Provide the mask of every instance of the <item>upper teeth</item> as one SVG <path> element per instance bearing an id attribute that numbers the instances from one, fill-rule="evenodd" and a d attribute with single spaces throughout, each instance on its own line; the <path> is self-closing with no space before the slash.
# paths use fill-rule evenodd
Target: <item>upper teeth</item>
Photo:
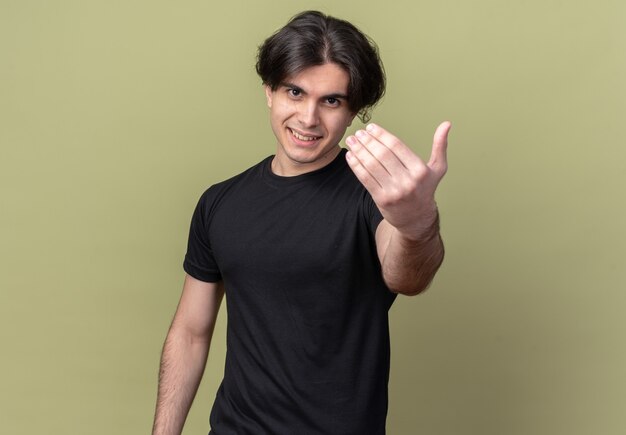
<path id="1" fill-rule="evenodd" d="M 313 136 L 305 136 L 301 135 L 295 131 L 293 130 L 291 130 L 292 133 L 297 139 L 305 141 L 312 141 L 317 139 L 317 137 Z"/>

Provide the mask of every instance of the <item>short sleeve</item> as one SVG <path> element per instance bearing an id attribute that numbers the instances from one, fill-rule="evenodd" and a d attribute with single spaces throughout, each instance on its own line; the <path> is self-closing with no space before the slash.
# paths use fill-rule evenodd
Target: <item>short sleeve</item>
<path id="1" fill-rule="evenodd" d="M 211 204 L 210 188 L 201 197 L 194 211 L 191 222 L 188 241 L 187 251 L 184 259 L 183 266 L 184 270 L 193 277 L 199 280 L 207 282 L 217 282 L 221 280 L 221 274 L 215 261 L 211 247 L 209 232 L 210 213 L 212 209 Z"/>
<path id="2" fill-rule="evenodd" d="M 363 202 L 364 200 L 364 205 L 363 209 L 365 213 L 369 228 L 372 234 L 375 234 L 378 226 L 383 219 L 383 217 L 374 201 L 369 193 L 365 191 Z"/>

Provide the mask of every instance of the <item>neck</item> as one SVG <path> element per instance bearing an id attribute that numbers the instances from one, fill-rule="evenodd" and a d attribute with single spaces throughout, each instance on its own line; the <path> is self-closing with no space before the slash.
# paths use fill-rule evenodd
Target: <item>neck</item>
<path id="1" fill-rule="evenodd" d="M 331 163 L 339 154 L 341 152 L 341 148 L 337 145 L 329 150 L 324 154 L 311 161 L 300 161 L 293 159 L 281 152 L 280 148 L 274 157 L 271 163 L 271 169 L 274 174 L 279 176 L 288 177 L 300 175 L 320 169 Z"/>

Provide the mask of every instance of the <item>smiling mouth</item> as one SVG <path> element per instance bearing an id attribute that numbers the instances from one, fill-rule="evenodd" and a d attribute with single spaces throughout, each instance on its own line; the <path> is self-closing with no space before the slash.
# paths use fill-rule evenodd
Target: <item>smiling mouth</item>
<path id="1" fill-rule="evenodd" d="M 290 128 L 288 128 L 288 129 L 293 136 L 297 139 L 301 141 L 311 141 L 311 142 L 316 140 L 321 139 L 322 136 L 318 136 L 306 135 L 299 133 L 296 131 Z"/>

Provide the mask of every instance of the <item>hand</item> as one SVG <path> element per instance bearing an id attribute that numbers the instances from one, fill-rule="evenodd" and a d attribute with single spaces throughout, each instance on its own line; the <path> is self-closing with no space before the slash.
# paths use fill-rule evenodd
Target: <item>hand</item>
<path id="1" fill-rule="evenodd" d="M 435 131 L 430 160 L 426 163 L 422 160 L 406 145 L 396 137 L 378 125 L 370 124 L 363 130 L 356 131 L 355 136 L 349 136 L 346 140 L 349 150 L 346 156 L 349 166 L 371 195 L 386 221 L 407 238 L 416 240 L 431 227 L 438 214 L 434 197 L 436 188 L 447 171 L 447 136 L 452 124 L 443 122 Z"/>

